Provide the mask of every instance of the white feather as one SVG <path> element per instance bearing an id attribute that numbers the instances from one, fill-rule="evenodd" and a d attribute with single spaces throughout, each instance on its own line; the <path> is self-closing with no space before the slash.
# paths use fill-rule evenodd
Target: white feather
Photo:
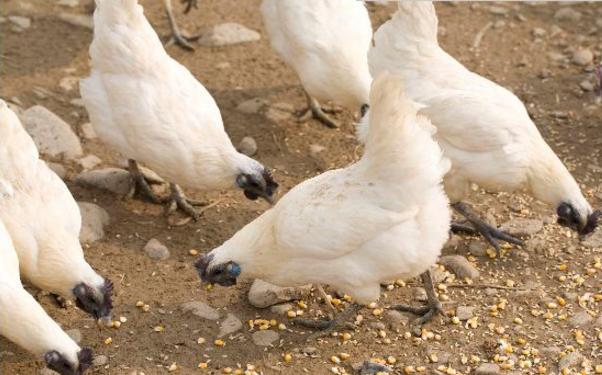
<path id="1" fill-rule="evenodd" d="M 368 13 L 362 1 L 334 0 L 303 1 L 289 0 L 264 0 L 261 7 L 264 22 L 273 48 L 287 64 L 295 70 L 308 94 L 321 101 L 333 101 L 343 105 L 352 110 L 359 110 L 360 106 L 367 103 L 371 79 L 367 62 L 367 54 L 372 36 L 372 28 Z"/>
<path id="2" fill-rule="evenodd" d="M 98 3 L 94 16 L 94 38 L 90 48 L 92 68 L 90 76 L 80 82 L 80 91 L 92 123 L 101 140 L 128 158 L 141 162 L 172 182 L 196 189 L 218 189 L 235 187 L 236 175 L 264 169 L 259 163 L 236 151 L 224 129 L 220 112 L 213 98 L 201 83 L 182 65 L 167 55 L 157 35 L 144 16 L 142 7 L 134 0 L 103 0 Z"/>
<path id="3" fill-rule="evenodd" d="M 378 299 L 380 282 L 389 279 L 414 277 L 427 270 L 435 262 L 448 235 L 450 216 L 447 199 L 441 186 L 442 178 L 449 168 L 449 161 L 443 158 L 441 151 L 432 137 L 433 127 L 426 118 L 416 115 L 415 105 L 405 97 L 399 80 L 388 74 L 374 80 L 370 97 L 372 109 L 371 125 L 368 135 L 365 154 L 357 163 L 346 168 L 327 172 L 298 185 L 286 194 L 274 207 L 246 226 L 220 247 L 212 251 L 213 256 L 212 265 L 235 260 L 240 265 L 243 277 L 257 277 L 278 285 L 289 286 L 307 283 L 323 283 L 331 285 L 352 296 L 362 304 Z"/>

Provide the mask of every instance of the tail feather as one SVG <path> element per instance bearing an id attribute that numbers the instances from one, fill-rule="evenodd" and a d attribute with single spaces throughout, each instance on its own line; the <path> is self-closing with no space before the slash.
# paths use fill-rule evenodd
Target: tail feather
<path id="1" fill-rule="evenodd" d="M 394 178 L 398 178 L 399 171 L 407 175 L 425 176 L 430 181 L 438 182 L 451 166 L 449 160 L 443 157 L 442 152 L 433 137 L 437 130 L 426 117 L 417 114 L 419 106 L 406 96 L 401 77 L 384 72 L 373 81 L 370 94 L 370 109 L 365 141 L 366 146 L 365 159 L 369 161 L 370 169 L 383 175 L 389 175 Z"/>

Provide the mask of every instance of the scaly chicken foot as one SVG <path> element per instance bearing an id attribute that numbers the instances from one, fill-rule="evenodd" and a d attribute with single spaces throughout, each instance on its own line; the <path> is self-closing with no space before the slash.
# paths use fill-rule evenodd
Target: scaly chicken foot
<path id="1" fill-rule="evenodd" d="M 173 43 L 189 51 L 194 51 L 195 48 L 189 43 L 198 39 L 201 35 L 193 36 L 188 36 L 186 32 L 180 30 L 175 19 L 172 8 L 171 0 L 164 0 L 165 7 L 167 16 L 172 34 L 170 40 L 166 44 L 166 46 L 170 45 Z M 196 7 L 196 1 L 192 1 L 188 2 L 184 13 L 188 13 L 188 12 L 193 5 L 190 4 L 194 2 L 194 7 Z"/>
<path id="2" fill-rule="evenodd" d="M 508 234 L 492 226 L 481 219 L 474 212 L 469 205 L 463 202 L 459 202 L 451 205 L 455 210 L 467 219 L 467 220 L 474 228 L 461 224 L 453 223 L 451 227 L 452 231 L 459 232 L 465 232 L 474 234 L 479 233 L 495 248 L 497 253 L 500 254 L 500 245 L 498 241 L 499 240 L 518 245 L 523 245 L 523 241 Z"/>
<path id="3" fill-rule="evenodd" d="M 443 313 L 442 305 L 437 296 L 434 287 L 430 271 L 425 271 L 421 276 L 427 295 L 427 304 L 424 306 L 417 307 L 401 304 L 390 307 L 392 309 L 405 312 L 409 312 L 419 316 L 416 320 L 413 321 L 413 325 L 418 328 L 433 318 L 436 314 Z"/>
<path id="4" fill-rule="evenodd" d="M 166 200 L 156 195 L 153 191 L 146 177 L 139 167 L 137 162 L 132 159 L 128 159 L 128 169 L 134 183 L 130 191 L 126 194 L 125 198 L 131 198 L 137 193 L 141 196 L 156 204 L 161 204 L 166 202 Z"/>
<path id="5" fill-rule="evenodd" d="M 322 285 L 320 284 L 314 284 L 315 287 L 326 305 L 330 311 L 329 318 L 331 318 L 338 312 L 337 310 L 332 304 L 329 298 Z"/>
<path id="6" fill-rule="evenodd" d="M 373 375 L 377 374 L 381 372 L 390 373 L 392 372 L 392 369 L 387 366 L 380 364 L 368 361 L 364 361 L 363 365 L 362 366 L 359 371 L 359 375 Z"/>
<path id="7" fill-rule="evenodd" d="M 319 331 L 309 336 L 308 341 L 330 335 L 333 332 L 340 329 L 346 328 L 348 319 L 357 314 L 361 310 L 362 306 L 356 303 L 353 303 L 344 310 L 344 311 L 338 314 L 332 319 L 327 320 L 325 319 L 317 320 L 298 318 L 293 319 L 293 323 L 296 325 L 300 325 L 305 327 L 319 330 Z"/>
<path id="8" fill-rule="evenodd" d="M 171 192 L 170 196 L 166 205 L 165 214 L 168 215 L 173 212 L 179 209 L 195 221 L 197 221 L 201 213 L 196 210 L 193 206 L 208 206 L 208 204 L 204 202 L 195 201 L 186 197 L 182 189 L 177 185 L 173 183 L 170 183 L 170 188 Z"/>
<path id="9" fill-rule="evenodd" d="M 316 119 L 325 125 L 330 128 L 338 128 L 339 124 L 335 121 L 326 115 L 326 111 L 322 108 L 317 100 L 306 93 L 308 106 L 307 110 L 303 111 L 300 115 L 299 120 L 302 121 L 307 121 L 311 117 Z"/>

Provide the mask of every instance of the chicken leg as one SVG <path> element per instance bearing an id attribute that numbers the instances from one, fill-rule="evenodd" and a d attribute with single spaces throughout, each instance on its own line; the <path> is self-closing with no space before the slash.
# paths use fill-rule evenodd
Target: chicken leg
<path id="1" fill-rule="evenodd" d="M 330 128 L 338 128 L 339 124 L 326 115 L 326 110 L 323 109 L 318 101 L 307 93 L 306 92 L 308 109 L 301 113 L 300 118 L 301 121 L 304 121 L 312 117 L 323 123 L 325 125 Z M 335 112 L 334 110 L 330 112 Z"/>
<path id="2" fill-rule="evenodd" d="M 181 188 L 177 185 L 173 183 L 170 183 L 170 188 L 171 192 L 170 196 L 167 201 L 166 208 L 166 214 L 169 214 L 177 209 L 181 210 L 195 221 L 197 221 L 200 215 L 194 207 L 195 206 L 212 206 L 206 203 L 195 201 L 187 198 Z"/>
<path id="3" fill-rule="evenodd" d="M 164 3 L 172 35 L 170 40 L 167 43 L 167 45 L 174 43 L 179 46 L 187 50 L 192 51 L 195 49 L 189 42 L 196 40 L 200 37 L 198 36 L 187 36 L 185 31 L 181 31 L 178 26 L 174 16 L 172 7 L 171 0 L 164 0 Z M 184 13 L 188 13 L 192 7 L 197 7 L 197 3 L 196 0 L 184 0 L 183 3 L 187 3 Z"/>
<path id="4" fill-rule="evenodd" d="M 342 312 L 338 314 L 332 319 L 322 319 L 318 320 L 299 318 L 292 319 L 294 324 L 303 326 L 309 328 L 321 330 L 308 337 L 308 341 L 329 335 L 333 332 L 339 329 L 345 328 L 347 324 L 347 320 L 356 314 L 361 310 L 362 306 L 356 303 L 352 303 Z"/>
<path id="5" fill-rule="evenodd" d="M 320 284 L 316 284 L 313 286 L 315 286 L 317 290 L 321 297 L 333 316 L 337 313 L 337 309 L 333 306 L 329 298 L 322 285 Z"/>
<path id="6" fill-rule="evenodd" d="M 452 223 L 451 230 L 455 232 L 465 232 L 474 234 L 479 233 L 495 248 L 497 253 L 500 254 L 500 246 L 497 240 L 500 240 L 518 245 L 523 245 L 523 241 L 512 236 L 490 225 L 478 217 L 469 205 L 463 202 L 459 202 L 451 205 L 455 210 L 467 219 L 467 220 L 473 227 L 456 223 Z"/>
<path id="7" fill-rule="evenodd" d="M 400 311 L 409 312 L 419 316 L 413 323 L 419 327 L 433 318 L 437 313 L 441 313 L 443 312 L 441 304 L 437 297 L 434 287 L 430 271 L 425 271 L 421 276 L 427 295 L 427 303 L 425 306 L 417 307 L 401 304 L 390 307 L 392 309 Z"/>
<path id="8" fill-rule="evenodd" d="M 138 163 L 132 159 L 128 159 L 128 169 L 131 176 L 134 182 L 132 187 L 126 196 L 126 198 L 131 198 L 137 193 L 152 202 L 152 203 L 159 204 L 165 203 L 165 199 L 160 197 L 155 194 L 150 186 L 147 175 L 146 177 L 139 167 Z"/>

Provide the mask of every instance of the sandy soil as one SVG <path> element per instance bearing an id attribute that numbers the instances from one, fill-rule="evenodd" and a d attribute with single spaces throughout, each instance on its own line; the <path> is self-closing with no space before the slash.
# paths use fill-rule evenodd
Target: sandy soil
<path id="1" fill-rule="evenodd" d="M 491 194 L 477 190 L 470 201 L 500 224 L 517 216 L 542 220 L 545 224 L 524 249 L 514 248 L 500 259 L 469 255 L 469 243 L 474 247 L 481 240 L 455 236 L 443 253 L 467 255 L 482 274 L 475 287 L 454 287 L 459 281 L 447 280 L 440 291 L 447 298 L 445 309 L 453 314 L 456 306 L 475 306 L 476 327 L 448 322 L 441 317 L 429 324 L 423 338 L 408 338 L 409 327 L 406 323 L 390 324 L 367 308 L 361 312 L 365 319 L 347 342 L 335 337 L 306 344 L 303 332 L 287 322 L 287 318 L 249 306 L 246 296 L 248 284 L 208 291 L 200 285 L 189 250 L 210 251 L 267 208 L 265 203 L 249 202 L 237 192 L 203 194 L 188 192 L 196 198 L 221 201 L 198 222 L 170 228 L 161 214 L 161 208 L 137 200 L 123 201 L 108 193 L 69 185 L 78 200 L 94 202 L 106 209 L 112 218 L 105 239 L 86 247 L 86 257 L 93 266 L 116 283 L 115 314 L 129 319 L 118 329 L 99 331 L 91 320 L 75 308 L 59 309 L 44 295 L 39 301 L 64 328 L 82 330 L 82 344 L 109 358 L 107 365 L 91 369 L 90 374 L 163 374 L 176 361 L 179 374 L 222 373 L 224 368 L 252 364 L 264 374 L 326 374 L 332 372 L 331 356 L 344 352 L 352 356 L 338 365 L 339 372 L 353 372 L 351 364 L 375 357 L 395 356 L 394 373 L 404 373 L 405 366 L 425 367 L 425 373 L 471 373 L 482 361 L 493 361 L 496 340 L 503 339 L 514 345 L 514 353 L 506 353 L 515 364 L 502 373 L 538 373 L 540 365 L 555 374 L 560 356 L 577 350 L 593 365 L 602 365 L 602 325 L 582 328 L 582 343 L 569 319 L 581 310 L 578 298 L 590 293 L 593 300 L 584 304 L 594 316 L 600 316 L 602 301 L 594 301 L 593 295 L 602 293 L 602 270 L 595 267 L 595 259 L 602 257 L 602 248 L 587 248 L 554 223 L 554 210 L 519 194 Z M 601 171 L 602 167 L 602 107 L 592 94 L 578 87 L 583 80 L 593 81 L 592 69 L 570 63 L 573 50 L 589 47 L 599 59 L 602 48 L 602 5 L 579 3 L 569 5 L 583 15 L 579 22 L 554 19 L 555 11 L 567 4 L 481 3 L 438 4 L 442 46 L 471 69 L 506 86 L 525 101 L 540 130 L 582 184 L 593 206 L 602 207 Z M 192 53 L 170 46 L 167 51 L 191 70 L 214 96 L 222 112 L 227 130 L 236 145 L 246 135 L 258 141 L 258 160 L 273 168 L 283 194 L 296 184 L 324 170 L 347 165 L 361 152 L 354 138 L 353 115 L 346 112 L 335 116 L 344 126 L 332 131 L 313 121 L 298 123 L 293 116 L 275 122 L 260 114 L 245 115 L 235 110 L 238 103 L 256 97 L 300 109 L 304 104 L 304 94 L 295 75 L 270 49 L 258 10 L 259 0 L 233 1 L 206 0 L 188 16 L 182 16 L 180 4 L 174 4 L 182 27 L 190 31 L 225 22 L 237 22 L 262 33 L 261 42 L 218 48 L 199 47 Z M 58 12 L 87 13 L 85 3 L 73 9 L 40 0 L 5 0 L 0 13 L 4 16 L 18 14 L 33 18 L 31 29 L 14 33 L 8 21 L 0 24 L 0 94 L 4 99 L 19 100 L 24 108 L 42 103 L 70 123 L 77 132 L 87 120 L 85 109 L 69 103 L 80 94 L 59 88 L 59 81 L 66 76 L 85 76 L 88 71 L 87 49 L 93 35 L 89 30 L 64 23 L 56 17 Z M 242 319 L 273 318 L 288 325 L 276 346 L 266 350 L 253 344 L 247 326 L 219 349 L 211 345 L 218 331 L 217 324 L 184 314 L 178 306 L 190 300 L 200 300 Z M 44 365 L 4 339 L 0 339 L 0 374 L 36 374 Z M 411 280 L 408 286 L 384 289 L 379 308 L 401 301 L 413 301 L 413 287 L 420 283 Z M 168 36 L 167 23 L 160 0 L 141 1 L 160 36 Z M 97 141 L 82 140 L 86 153 L 97 155 L 106 167 L 115 165 L 120 157 Z M 170 248 L 171 258 L 159 262 L 148 258 L 141 249 L 150 238 L 157 238 Z M 375 28 L 387 19 L 395 6 L 369 6 Z M 544 312 L 561 296 L 567 305 L 548 309 L 553 316 L 533 315 L 534 310 Z M 479 48 L 472 48 L 476 34 L 491 21 L 492 25 L 484 35 Z M 312 297 L 305 315 L 312 315 L 324 307 Z M 317 157 L 311 157 L 308 147 L 315 143 L 327 148 Z M 66 163 L 69 181 L 80 171 L 78 165 Z M 141 299 L 152 307 L 146 314 L 134 305 Z M 317 349 L 312 357 L 300 352 L 309 345 Z M 39 87 L 49 91 L 44 99 L 34 93 Z M 210 360 L 208 370 L 197 369 L 198 363 Z M 534 36 L 534 28 L 545 29 L 545 36 Z M 290 364 L 283 361 L 285 352 L 293 355 Z M 158 324 L 166 327 L 162 333 L 152 331 Z M 490 306 L 501 304 L 495 317 Z M 197 338 L 206 337 L 207 343 L 199 346 Z M 434 363 L 431 353 L 438 353 L 438 361 Z M 567 270 L 559 270 L 561 264 L 569 265 Z M 111 336 L 111 345 L 102 343 Z"/>

